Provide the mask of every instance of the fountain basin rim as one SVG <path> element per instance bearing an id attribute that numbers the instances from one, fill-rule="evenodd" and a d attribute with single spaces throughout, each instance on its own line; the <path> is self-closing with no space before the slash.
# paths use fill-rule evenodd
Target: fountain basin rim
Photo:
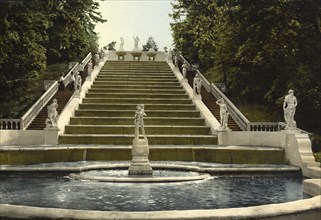
<path id="1" fill-rule="evenodd" d="M 87 176 L 85 175 L 73 173 L 69 175 L 69 177 L 77 180 L 87 180 L 92 181 L 107 182 L 111 182 L 132 183 L 152 183 L 179 182 L 194 181 L 203 180 L 211 178 L 211 174 L 200 174 L 197 176 L 193 176 L 173 177 L 151 177 L 147 176 L 135 177 L 127 176 L 129 177 L 116 177 L 96 176 Z"/>
<path id="2" fill-rule="evenodd" d="M 300 219 L 310 217 L 315 217 L 320 216 L 321 204 L 320 205 L 321 195 L 319 195 L 312 198 L 277 204 L 272 204 L 248 207 L 219 209 L 199 210 L 189 210 L 179 211 L 175 210 L 169 211 L 156 211 L 134 212 L 109 211 L 78 210 L 55 208 L 49 208 L 4 204 L 0 204 L 0 218 L 11 218 L 28 219 L 38 217 L 49 219 L 67 218 L 76 219 L 98 219 L 102 220 L 117 219 L 157 219 L 161 220 L 188 219 L 216 219 L 220 220 L 231 219 L 239 220 L 244 219 L 278 219 L 287 217 L 295 219 Z"/>
<path id="3" fill-rule="evenodd" d="M 297 167 L 203 167 L 196 165 L 167 164 L 160 164 L 151 162 L 151 167 L 154 169 L 165 169 L 170 170 L 174 169 L 179 170 L 184 170 L 197 172 L 204 173 L 221 173 L 242 172 L 297 172 L 301 169 Z M 60 172 L 77 172 L 94 170 L 101 169 L 128 169 L 130 163 L 116 163 L 112 164 L 102 164 L 82 165 L 75 167 L 34 167 L 12 166 L 0 166 L 0 172 Z"/>

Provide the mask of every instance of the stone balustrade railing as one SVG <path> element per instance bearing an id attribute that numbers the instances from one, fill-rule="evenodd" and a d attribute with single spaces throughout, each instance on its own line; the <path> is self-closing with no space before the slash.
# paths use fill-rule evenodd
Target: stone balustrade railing
<path id="1" fill-rule="evenodd" d="M 22 119 L 0 119 L 0 129 L 7 130 L 16 130 L 18 129 L 25 130 L 39 113 L 42 109 L 50 100 L 55 94 L 58 90 L 58 83 L 56 80 L 46 91 L 34 104 L 21 118 Z M 92 54 L 90 53 L 82 60 L 81 65 L 79 63 L 75 63 L 74 65 L 65 76 L 63 82 L 66 86 L 71 80 L 72 71 L 73 72 L 77 71 L 84 67 L 92 58 Z"/>
<path id="2" fill-rule="evenodd" d="M 51 85 L 48 89 L 35 103 L 22 117 L 21 120 L 21 128 L 19 129 L 25 130 L 30 124 L 37 115 L 48 102 L 55 94 L 58 90 L 58 83 L 57 81 Z"/>
<path id="3" fill-rule="evenodd" d="M 180 54 L 179 54 L 177 58 L 183 63 L 186 62 L 188 67 L 189 72 L 190 71 L 195 71 L 199 75 L 202 80 L 202 86 L 217 99 L 224 99 L 225 102 L 227 106 L 228 111 L 230 115 L 235 121 L 243 131 L 255 131 L 276 132 L 285 129 L 286 125 L 284 122 L 250 122 L 238 109 L 225 95 L 214 83 L 210 83 L 204 76 L 196 67 L 192 65 Z M 306 134 L 310 135 L 312 134 L 308 132 L 298 128 L 295 129 L 299 131 Z"/>
<path id="4" fill-rule="evenodd" d="M 0 119 L 0 130 L 20 130 L 21 128 L 21 119 Z"/>
<path id="5" fill-rule="evenodd" d="M 180 53 L 177 58 L 183 63 L 186 62 L 189 68 L 189 70 L 195 71 L 199 75 L 201 79 L 202 85 L 208 93 L 212 93 L 215 98 L 219 99 L 223 98 L 226 104 L 230 115 L 236 122 L 240 127 L 243 130 L 248 130 L 248 124 L 250 123 L 249 121 L 238 109 L 225 95 L 226 94 L 222 93 L 214 83 L 211 84 L 199 70 L 191 65 Z"/>
<path id="6" fill-rule="evenodd" d="M 212 83 L 211 86 L 211 92 L 216 99 L 224 99 L 226 105 L 230 116 L 232 117 L 242 130 L 248 130 L 248 126 L 250 122 L 239 110 L 225 95 L 225 94 L 218 89 L 214 83 Z"/>

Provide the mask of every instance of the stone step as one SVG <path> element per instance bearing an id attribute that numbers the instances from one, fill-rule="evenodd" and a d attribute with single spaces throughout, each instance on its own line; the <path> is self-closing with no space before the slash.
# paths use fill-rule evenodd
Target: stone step
<path id="1" fill-rule="evenodd" d="M 93 84 L 91 88 L 100 89 L 124 89 L 122 90 L 131 89 L 181 89 L 182 87 L 178 85 L 152 85 L 148 84 L 142 85 L 133 85 L 127 84 L 123 85 L 121 84 L 117 85 L 113 84 L 107 85 L 97 84 Z"/>
<path id="2" fill-rule="evenodd" d="M 102 71 L 102 73 L 105 72 L 111 72 L 115 73 L 122 72 L 126 72 L 127 74 L 130 73 L 148 73 L 146 74 L 154 73 L 156 74 L 161 73 L 167 73 L 171 74 L 173 73 L 169 70 L 159 69 L 158 71 L 156 68 L 156 70 L 152 68 L 150 69 L 137 68 L 133 69 L 124 68 L 122 69 L 118 68 L 112 69 L 113 68 L 108 68 L 108 71 L 107 69 Z"/>
<path id="3" fill-rule="evenodd" d="M 106 110 L 131 110 L 135 111 L 137 105 L 133 104 L 129 104 L 109 103 L 105 104 L 97 103 L 83 103 L 79 105 L 79 109 L 82 110 L 86 110 L 90 109 L 101 110 L 101 109 Z M 192 104 L 148 104 L 146 105 L 145 106 L 145 110 L 166 110 L 170 111 L 175 110 L 195 110 L 195 106 Z"/>
<path id="4" fill-rule="evenodd" d="M 68 125 L 65 130 L 65 134 L 118 134 L 116 135 L 123 134 L 133 134 L 135 129 L 135 125 L 107 125 L 109 126 L 101 125 Z M 175 135 L 174 134 L 186 135 L 190 134 L 191 135 L 206 135 L 210 134 L 210 128 L 206 126 L 164 126 L 146 125 L 145 130 L 146 134 L 152 135 L 156 134 L 160 135 L 169 134 Z"/>
<path id="5" fill-rule="evenodd" d="M 122 85 L 122 86 L 125 85 L 141 86 L 150 85 L 161 86 L 165 85 L 172 86 L 180 86 L 180 83 L 178 81 L 174 82 L 157 82 L 139 81 L 104 81 L 94 81 L 93 85 L 101 85 L 106 86 L 115 85 L 113 86 Z"/>
<path id="6" fill-rule="evenodd" d="M 71 125 L 133 125 L 134 123 L 134 116 L 130 117 L 71 117 L 70 122 Z M 144 124 L 147 125 L 151 125 L 155 126 L 162 125 L 168 125 L 177 126 L 181 125 L 188 126 L 200 126 L 205 124 L 205 123 L 204 119 L 200 118 L 196 118 L 176 117 L 148 117 L 144 118 Z"/>
<path id="7" fill-rule="evenodd" d="M 59 136 L 59 144 L 101 144 L 124 145 L 132 145 L 133 140 L 135 135 L 118 135 L 114 134 L 110 135 L 102 134 L 94 134 L 96 135 L 88 134 L 77 134 L 79 135 L 71 134 L 64 134 Z M 149 145 L 212 145 L 217 144 L 217 137 L 213 135 L 147 135 L 147 140 L 148 138 Z"/>
<path id="8" fill-rule="evenodd" d="M 106 93 L 97 93 L 91 92 L 86 95 L 87 98 L 156 98 L 169 99 L 167 98 L 176 99 L 188 99 L 188 95 L 186 94 L 164 94 L 146 93 Z"/>
<path id="9" fill-rule="evenodd" d="M 91 116 L 96 117 L 130 117 L 135 115 L 135 110 L 78 110 L 75 112 L 75 116 L 82 116 L 87 117 Z M 179 110 L 170 110 L 172 111 L 164 110 L 146 110 L 145 112 L 147 116 L 144 118 L 151 117 L 199 117 L 200 115 L 199 111 L 195 110 L 194 111 L 190 110 L 189 111 Z"/>
<path id="10" fill-rule="evenodd" d="M 142 88 L 140 89 L 124 89 L 106 88 L 94 88 L 96 87 L 89 89 L 89 93 L 93 92 L 94 93 L 103 93 L 107 94 L 112 93 L 139 93 L 160 94 L 169 93 L 182 94 L 186 94 L 186 92 L 182 89 L 173 88 L 161 89 Z"/>
<path id="11" fill-rule="evenodd" d="M 145 104 L 191 104 L 191 100 L 187 99 L 172 99 L 166 98 L 168 99 L 154 98 L 84 98 L 83 101 L 83 103 L 118 103 Z"/>
<path id="12" fill-rule="evenodd" d="M 176 78 L 170 79 L 160 79 L 142 78 L 128 78 L 110 77 L 105 77 L 103 78 L 99 77 L 94 81 L 99 82 L 115 82 L 120 81 L 125 83 L 138 82 L 146 82 L 157 83 L 155 82 L 165 83 L 178 82 Z"/>
<path id="13" fill-rule="evenodd" d="M 161 75 L 148 75 L 144 74 L 140 75 L 126 74 L 121 75 L 119 74 L 110 74 L 112 73 L 103 75 L 99 74 L 96 79 L 96 80 L 101 79 L 119 78 L 128 79 L 126 78 L 135 79 L 140 79 L 140 78 L 144 79 L 148 79 L 152 80 L 157 79 L 173 79 L 177 80 L 177 79 L 173 74 L 160 76 Z"/>
<path id="14" fill-rule="evenodd" d="M 131 76 L 133 77 L 138 76 L 145 77 L 154 77 L 152 76 L 159 77 L 170 77 L 174 76 L 172 72 L 155 72 L 157 73 L 142 71 L 131 72 L 123 71 L 116 72 L 114 71 L 100 71 L 99 75 L 97 76 L 107 76 L 111 75 L 126 76 Z"/>

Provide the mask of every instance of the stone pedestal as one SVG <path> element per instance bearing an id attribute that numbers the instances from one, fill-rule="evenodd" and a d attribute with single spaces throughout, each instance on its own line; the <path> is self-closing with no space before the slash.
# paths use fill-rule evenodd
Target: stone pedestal
<path id="1" fill-rule="evenodd" d="M 133 145 L 131 153 L 132 153 L 132 159 L 128 172 L 129 175 L 152 175 L 152 169 L 150 165 L 148 157 L 149 155 L 148 141 L 145 139 L 134 139 L 133 141 Z"/>
<path id="2" fill-rule="evenodd" d="M 125 58 L 126 52 L 124 51 L 117 51 L 116 53 L 118 57 L 118 60 L 125 60 Z"/>
<path id="3" fill-rule="evenodd" d="M 76 98 L 80 99 L 80 92 L 81 91 L 77 90 L 73 93 L 72 98 Z"/>
<path id="4" fill-rule="evenodd" d="M 187 78 L 183 78 L 179 81 L 182 83 L 188 83 L 188 82 Z"/>
<path id="5" fill-rule="evenodd" d="M 193 95 L 193 99 L 196 100 L 202 100 L 202 96 L 198 94 L 194 93 Z"/>
<path id="6" fill-rule="evenodd" d="M 218 144 L 221 144 L 226 145 L 230 144 L 230 139 L 229 132 L 232 130 L 228 128 L 225 129 L 221 128 L 220 129 L 215 131 L 217 131 L 218 140 Z"/>
<path id="7" fill-rule="evenodd" d="M 44 144 L 45 145 L 57 145 L 58 143 L 58 136 L 59 128 L 56 126 L 54 126 L 50 128 L 44 128 L 45 133 Z"/>
<path id="8" fill-rule="evenodd" d="M 138 48 L 134 48 L 131 53 L 133 57 L 134 62 L 135 61 L 139 61 L 141 57 L 142 53 L 142 51 Z"/>

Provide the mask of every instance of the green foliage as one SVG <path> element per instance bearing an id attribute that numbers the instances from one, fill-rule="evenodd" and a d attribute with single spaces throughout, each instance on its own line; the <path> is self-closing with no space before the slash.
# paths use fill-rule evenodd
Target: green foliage
<path id="1" fill-rule="evenodd" d="M 107 46 L 107 50 L 110 51 L 116 51 L 115 47 L 116 43 L 116 41 L 114 41 L 110 42 Z"/>
<path id="2" fill-rule="evenodd" d="M 158 47 L 157 44 L 152 36 L 150 36 L 147 41 L 145 45 L 143 45 L 143 51 L 147 51 L 151 48 L 152 48 L 156 51 L 158 51 Z"/>
<path id="3" fill-rule="evenodd" d="M 105 22 L 97 11 L 99 4 L 93 0 L 75 0 L 71 1 L 59 0 L 50 0 L 46 1 L 38 0 L 32 0 L 28 1 L 0 1 L 0 25 L 1 29 L 0 36 L 0 98 L 1 105 L 0 112 L 0 117 L 18 117 L 34 102 L 37 92 L 42 86 L 42 80 L 46 78 L 46 65 L 63 61 L 67 62 L 87 55 L 89 51 L 98 52 L 97 35 L 94 31 L 94 22 Z"/>
<path id="4" fill-rule="evenodd" d="M 227 83 L 230 96 L 241 102 L 263 105 L 273 109 L 281 108 L 284 96 L 290 88 L 294 89 L 299 103 L 296 119 L 300 128 L 320 132 L 321 122 L 321 83 L 320 54 L 321 48 L 320 39 L 321 35 L 320 8 L 320 2 L 316 0 L 262 0 L 258 1 L 242 0 L 178 0 L 173 6 L 172 16 L 175 22 L 171 24 L 175 46 L 192 63 L 199 63 L 202 70 L 210 80 Z"/>

